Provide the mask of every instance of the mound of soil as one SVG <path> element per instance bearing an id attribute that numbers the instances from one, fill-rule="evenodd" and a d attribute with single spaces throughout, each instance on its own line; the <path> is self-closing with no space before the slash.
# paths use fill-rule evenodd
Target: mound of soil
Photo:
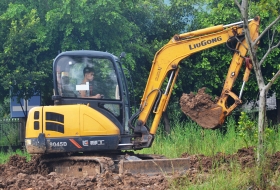
<path id="1" fill-rule="evenodd" d="M 187 176 L 190 181 L 194 182 L 198 180 L 202 180 L 210 175 L 212 169 L 216 169 L 230 172 L 230 165 L 229 165 L 232 161 L 236 161 L 243 169 L 257 166 L 256 154 L 253 146 L 248 148 L 243 148 L 238 150 L 237 153 L 231 155 L 227 155 L 223 153 L 218 153 L 212 157 L 203 155 L 202 154 L 198 155 L 189 155 L 188 153 L 184 153 L 180 156 L 183 158 L 189 158 L 191 163 L 190 162 L 191 167 L 187 172 Z M 267 155 L 266 167 L 267 171 L 280 172 L 280 152 L 277 152 L 273 155 Z M 177 178 L 173 180 L 178 180 L 178 178 Z M 179 179 L 180 182 L 180 176 Z"/>
<path id="2" fill-rule="evenodd" d="M 222 165 L 227 164 L 234 160 L 240 163 L 240 164 L 243 168 L 246 167 L 250 167 L 255 166 L 256 161 L 255 159 L 255 155 L 253 147 L 249 147 L 251 148 L 245 148 L 239 149 L 237 153 L 231 155 L 227 155 L 223 153 L 218 153 L 212 157 L 204 156 L 203 154 L 197 155 L 190 155 L 187 153 L 183 153 L 181 157 L 184 158 L 189 158 L 191 163 L 191 167 L 192 167 L 199 171 L 207 172 L 211 169 L 219 167 Z"/>
<path id="3" fill-rule="evenodd" d="M 214 102 L 211 96 L 205 93 L 205 87 L 199 89 L 197 95 L 192 92 L 189 94 L 183 94 L 180 99 L 180 103 L 181 109 L 185 115 L 189 116 L 189 117 L 203 128 L 212 129 L 219 127 L 220 123 L 220 119 L 222 112 L 222 107 L 218 106 L 215 101 L 217 101 L 218 97 L 217 99 L 216 97 Z"/>
<path id="4" fill-rule="evenodd" d="M 0 165 L 0 189 L 18 189 L 35 190 L 40 189 L 44 190 L 49 189 L 61 189 L 59 190 L 68 189 L 125 189 L 166 189 L 168 185 L 168 180 L 162 175 L 154 176 L 140 175 L 142 174 L 133 175 L 129 173 L 119 174 L 107 172 L 103 174 L 99 174 L 95 176 L 88 176 L 79 178 L 75 177 L 68 177 L 59 175 L 54 172 L 47 174 L 46 172 L 46 168 L 39 164 L 40 162 L 40 156 L 34 156 L 31 161 L 27 162 L 25 157 L 22 157 L 18 155 L 15 155 L 10 157 L 8 162 L 6 164 Z"/>
<path id="5" fill-rule="evenodd" d="M 134 175 L 129 173 L 119 174 L 108 172 L 94 176 L 88 176 L 79 178 L 73 177 L 61 176 L 54 172 L 46 173 L 46 169 L 40 165 L 40 156 L 34 156 L 31 161 L 27 162 L 25 157 L 22 157 L 17 155 L 11 156 L 9 160 L 6 164 L 0 165 L 0 189 L 23 189 L 27 190 L 48 189 L 121 189 L 125 190 L 128 189 L 169 189 L 172 182 L 176 181 L 179 185 L 181 180 L 182 181 L 188 180 L 194 182 L 204 180 L 211 176 L 211 170 L 216 168 L 225 171 L 230 171 L 230 162 L 234 160 L 240 163 L 243 168 L 256 166 L 256 160 L 253 147 L 240 149 L 237 153 L 231 155 L 227 155 L 223 153 L 218 153 L 212 157 L 201 155 L 191 155 L 187 153 L 182 154 L 182 158 L 190 158 L 190 169 L 183 174 L 175 174 L 172 176 L 156 175 L 158 176 L 149 176 L 140 174 Z M 268 158 L 267 170 L 276 171 L 280 172 L 280 152 L 278 152 Z"/>

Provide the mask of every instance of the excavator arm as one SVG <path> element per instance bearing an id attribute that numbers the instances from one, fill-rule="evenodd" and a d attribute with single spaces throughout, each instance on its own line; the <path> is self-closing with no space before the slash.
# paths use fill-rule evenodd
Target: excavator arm
<path id="1" fill-rule="evenodd" d="M 175 81 L 179 71 L 179 64 L 182 59 L 186 58 L 195 53 L 207 49 L 226 43 L 233 38 L 238 40 L 234 53 L 220 98 L 215 108 L 210 109 L 211 113 L 215 112 L 219 114 L 214 114 L 216 118 L 212 118 L 215 122 L 207 126 L 201 126 L 205 128 L 215 128 L 223 123 L 227 115 L 229 115 L 236 106 L 241 103 L 240 97 L 234 94 L 231 90 L 240 70 L 247 51 L 247 44 L 244 38 L 243 22 L 239 22 L 227 25 L 220 25 L 203 29 L 174 36 L 171 40 L 156 53 L 153 62 L 149 77 L 141 101 L 139 110 L 130 120 L 130 126 L 134 131 L 135 134 L 141 133 L 142 134 L 141 138 L 135 138 L 135 146 L 141 148 L 150 146 L 153 140 L 153 136 L 156 132 L 162 114 L 166 109 Z M 256 17 L 250 21 L 249 26 L 250 34 L 253 41 L 258 37 L 260 18 Z M 146 125 L 147 119 L 153 109 L 155 116 L 150 129 Z M 248 78 L 251 67 L 249 63 L 247 65 L 244 77 L 244 85 Z M 226 103 L 229 96 L 235 100 L 235 104 L 229 107 L 227 107 Z M 168 78 L 168 82 L 164 90 L 161 89 L 166 78 Z M 207 115 L 211 118 L 211 114 Z"/>

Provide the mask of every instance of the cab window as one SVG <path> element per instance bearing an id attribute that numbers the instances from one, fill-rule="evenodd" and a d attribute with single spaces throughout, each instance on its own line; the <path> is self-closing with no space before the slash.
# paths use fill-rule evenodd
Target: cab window
<path id="1" fill-rule="evenodd" d="M 119 86 L 115 70 L 112 61 L 106 58 L 84 57 L 66 56 L 62 56 L 57 60 L 56 69 L 56 77 L 57 87 L 58 92 L 62 97 L 81 98 L 86 98 L 81 96 L 81 92 L 87 95 L 87 98 L 92 98 L 98 94 L 100 94 L 104 100 L 105 99 L 120 100 Z M 85 77 L 85 68 L 89 68 L 90 73 Z"/>

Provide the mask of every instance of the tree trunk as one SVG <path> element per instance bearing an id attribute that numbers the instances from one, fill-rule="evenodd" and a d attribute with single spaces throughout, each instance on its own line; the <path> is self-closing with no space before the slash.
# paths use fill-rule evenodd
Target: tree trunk
<path id="1" fill-rule="evenodd" d="M 164 125 L 165 131 L 167 134 L 170 134 L 171 131 L 170 124 L 167 112 L 163 112 L 162 116 L 163 116 L 164 121 Z"/>
<path id="2" fill-rule="evenodd" d="M 260 92 L 259 103 L 259 108 L 258 125 L 258 147 L 257 158 L 258 164 L 261 164 L 263 162 L 264 158 L 264 136 L 266 112 L 266 90 L 265 88 L 261 88 Z"/>
<path id="3" fill-rule="evenodd" d="M 276 99 L 277 111 L 277 124 L 279 124 L 280 122 L 280 99 Z"/>

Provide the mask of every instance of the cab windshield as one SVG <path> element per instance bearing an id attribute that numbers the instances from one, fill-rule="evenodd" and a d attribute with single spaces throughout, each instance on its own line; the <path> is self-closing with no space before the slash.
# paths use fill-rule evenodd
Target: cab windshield
<path id="1" fill-rule="evenodd" d="M 56 61 L 55 67 L 57 92 L 60 96 L 64 97 L 79 98 L 98 98 L 118 100 L 120 99 L 119 88 L 118 82 L 115 70 L 113 63 L 110 59 L 101 57 L 102 58 L 83 56 L 73 56 L 66 55 L 59 57 Z"/>

